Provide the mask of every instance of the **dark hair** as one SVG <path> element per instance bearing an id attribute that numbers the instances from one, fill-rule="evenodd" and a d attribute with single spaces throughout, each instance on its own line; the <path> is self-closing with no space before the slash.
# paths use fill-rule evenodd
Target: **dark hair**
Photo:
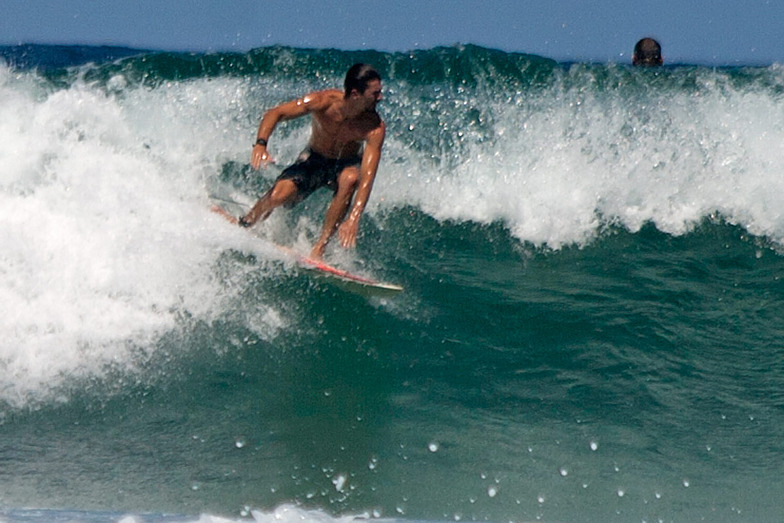
<path id="1" fill-rule="evenodd" d="M 657 41 L 652 38 L 643 38 L 637 42 L 634 49 L 634 53 L 632 61 L 633 65 L 652 66 L 662 65 L 663 61 L 661 54 L 661 46 Z"/>
<path id="2" fill-rule="evenodd" d="M 366 90 L 368 83 L 373 80 L 382 80 L 379 74 L 371 65 L 360 63 L 356 63 L 347 72 L 344 83 L 345 97 L 349 96 L 352 90 L 356 90 L 362 93 Z"/>

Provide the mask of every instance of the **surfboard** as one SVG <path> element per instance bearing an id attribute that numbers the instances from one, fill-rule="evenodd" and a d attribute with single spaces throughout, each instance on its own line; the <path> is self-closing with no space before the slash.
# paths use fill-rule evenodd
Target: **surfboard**
<path id="1" fill-rule="evenodd" d="M 346 290 L 368 296 L 388 296 L 396 294 L 402 291 L 403 287 L 393 283 L 383 282 L 332 266 L 320 260 L 312 259 L 289 247 L 283 246 L 263 239 L 280 251 L 295 260 L 300 267 L 315 274 L 326 278 Z M 214 203 L 211 207 L 211 211 L 221 216 L 230 223 L 238 226 L 238 217 L 231 214 L 221 205 Z"/>

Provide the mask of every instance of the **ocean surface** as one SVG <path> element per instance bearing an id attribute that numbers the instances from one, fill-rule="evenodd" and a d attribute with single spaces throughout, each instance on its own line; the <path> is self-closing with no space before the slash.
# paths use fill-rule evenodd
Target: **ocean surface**
<path id="1" fill-rule="evenodd" d="M 573 522 L 782 521 L 784 508 L 784 67 L 719 67 L 683 65 L 644 70 L 621 64 L 558 63 L 542 57 L 463 46 L 395 53 L 265 48 L 245 53 L 187 54 L 98 47 L 14 46 L 0 51 L 0 522 L 186 522 L 515 521 Z M 406 287 L 395 297 L 363 297 L 305 271 L 270 246 L 269 239 L 307 252 L 319 229 L 330 194 L 324 190 L 293 209 L 281 209 L 249 235 L 209 211 L 211 195 L 249 204 L 269 186 L 280 168 L 254 172 L 247 163 L 263 110 L 308 91 L 342 85 L 344 72 L 357 60 L 374 64 L 384 77 L 384 99 L 378 107 L 388 126 L 381 165 L 354 251 L 331 245 L 326 258 L 336 265 Z M 270 153 L 285 167 L 308 139 L 307 118 L 281 124 L 270 141 Z"/>

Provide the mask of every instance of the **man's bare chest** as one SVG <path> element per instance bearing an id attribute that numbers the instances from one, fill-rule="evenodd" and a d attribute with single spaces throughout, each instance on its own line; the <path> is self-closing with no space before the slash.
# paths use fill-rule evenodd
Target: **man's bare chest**
<path id="1" fill-rule="evenodd" d="M 332 142 L 344 143 L 365 140 L 367 135 L 378 125 L 371 119 L 364 117 L 362 118 L 341 119 L 325 118 L 318 118 L 313 120 L 314 133 L 321 134 L 323 138 L 331 139 Z"/>

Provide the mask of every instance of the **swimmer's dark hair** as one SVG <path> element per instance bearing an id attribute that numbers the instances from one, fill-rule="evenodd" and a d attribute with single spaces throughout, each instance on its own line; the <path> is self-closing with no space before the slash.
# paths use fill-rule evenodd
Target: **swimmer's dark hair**
<path id="1" fill-rule="evenodd" d="M 661 46 L 657 41 L 652 38 L 644 38 L 639 40 L 635 46 L 632 62 L 633 66 L 659 66 L 663 64 L 663 61 L 661 53 Z"/>
<path id="2" fill-rule="evenodd" d="M 375 80 L 382 80 L 379 74 L 371 65 L 360 63 L 356 63 L 348 71 L 345 78 L 344 87 L 344 97 L 348 98 L 352 90 L 356 90 L 360 93 L 364 93 L 369 82 Z"/>

